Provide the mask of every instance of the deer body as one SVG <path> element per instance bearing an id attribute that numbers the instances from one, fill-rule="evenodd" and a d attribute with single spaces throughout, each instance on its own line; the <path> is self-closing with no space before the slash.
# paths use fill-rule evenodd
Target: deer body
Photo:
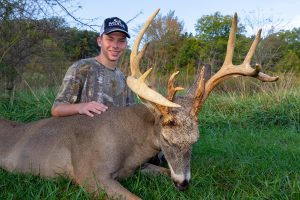
<path id="1" fill-rule="evenodd" d="M 49 118 L 26 124 L 19 124 L 5 120 L 0 120 L 0 166 L 10 171 L 25 172 L 37 174 L 48 177 L 54 177 L 61 173 L 65 174 L 81 184 L 87 183 L 92 190 L 97 189 L 93 180 L 95 179 L 101 183 L 101 179 L 105 177 L 111 181 L 115 179 L 123 179 L 129 176 L 140 166 L 156 154 L 160 150 L 159 141 L 159 132 L 160 128 L 159 124 L 155 125 L 155 117 L 143 104 L 130 107 L 119 108 L 112 108 L 103 114 L 97 115 L 93 118 L 84 115 L 80 115 L 58 118 Z"/>

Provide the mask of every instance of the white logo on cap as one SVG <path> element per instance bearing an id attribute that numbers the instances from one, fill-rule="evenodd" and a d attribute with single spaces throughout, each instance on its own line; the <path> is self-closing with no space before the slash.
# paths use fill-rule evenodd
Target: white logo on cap
<path id="1" fill-rule="evenodd" d="M 120 26 L 124 29 L 125 29 L 125 25 L 121 22 L 121 20 L 116 19 L 115 18 L 113 22 L 109 22 L 108 25 L 109 26 Z"/>

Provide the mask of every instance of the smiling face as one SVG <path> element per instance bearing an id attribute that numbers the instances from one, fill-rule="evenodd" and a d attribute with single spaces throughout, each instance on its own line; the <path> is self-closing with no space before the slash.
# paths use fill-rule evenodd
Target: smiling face
<path id="1" fill-rule="evenodd" d="M 97 41 L 99 45 L 101 48 L 100 59 L 102 63 L 103 64 L 108 67 L 115 67 L 116 64 L 119 59 L 125 50 L 127 46 L 127 41 L 126 36 L 124 33 L 120 32 L 113 32 L 109 34 L 104 34 L 99 37 L 98 37 Z"/>

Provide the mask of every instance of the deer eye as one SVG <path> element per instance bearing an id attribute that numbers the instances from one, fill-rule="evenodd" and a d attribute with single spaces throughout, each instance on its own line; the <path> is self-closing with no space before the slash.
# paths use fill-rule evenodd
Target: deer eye
<path id="1" fill-rule="evenodd" d="M 172 120 L 168 123 L 169 124 L 167 125 L 172 127 L 176 125 L 176 122 L 173 120 Z"/>

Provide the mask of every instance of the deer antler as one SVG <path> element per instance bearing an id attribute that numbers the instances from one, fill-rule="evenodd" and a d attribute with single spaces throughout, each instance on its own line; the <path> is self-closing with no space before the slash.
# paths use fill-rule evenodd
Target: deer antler
<path id="1" fill-rule="evenodd" d="M 184 90 L 184 88 L 182 87 L 174 87 L 174 79 L 176 76 L 177 74 L 178 76 L 179 71 L 177 71 L 173 73 L 170 77 L 168 81 L 168 100 L 173 101 L 173 99 L 177 91 Z"/>
<path id="2" fill-rule="evenodd" d="M 179 91 L 185 89 L 182 87 L 174 87 L 174 79 L 179 72 L 179 71 L 175 72 L 170 76 L 170 77 L 168 81 L 168 99 L 169 101 L 173 101 L 175 94 Z M 169 113 L 169 107 L 158 105 L 156 105 L 156 106 L 164 117 L 163 123 L 165 124 L 172 120 L 172 116 Z"/>
<path id="3" fill-rule="evenodd" d="M 201 70 L 199 78 L 197 87 L 195 91 L 194 98 L 194 100 L 192 106 L 191 113 L 190 111 L 191 116 L 198 117 L 196 116 L 200 109 L 204 93 L 205 89 L 205 81 L 204 77 L 205 67 L 204 65 L 203 68 Z"/>
<path id="4" fill-rule="evenodd" d="M 141 52 L 138 52 L 138 49 L 143 36 L 148 27 L 152 21 L 159 11 L 159 9 L 157 9 L 150 17 L 147 21 L 142 29 L 137 36 L 133 46 L 132 52 L 130 56 L 130 64 L 131 74 L 132 75 L 127 78 L 127 84 L 129 88 L 139 96 L 146 100 L 147 100 L 156 104 L 168 107 L 181 107 L 181 106 L 177 104 L 170 101 L 157 92 L 149 88 L 145 82 L 146 77 L 148 76 L 152 69 L 152 68 L 149 69 L 142 75 L 139 69 L 139 66 L 142 58 L 148 45 L 147 43 L 143 48 Z"/>
<path id="5" fill-rule="evenodd" d="M 205 83 L 204 82 L 203 74 L 201 77 L 196 90 L 195 89 L 195 93 L 193 105 L 190 113 L 192 116 L 196 116 L 204 102 L 212 91 L 218 84 L 224 80 L 232 77 L 243 76 L 248 76 L 253 77 L 265 82 L 270 82 L 277 81 L 280 77 L 274 77 L 260 72 L 261 68 L 257 63 L 255 69 L 251 67 L 250 63 L 253 56 L 258 43 L 259 43 L 261 32 L 261 28 L 258 32 L 255 39 L 252 44 L 243 62 L 241 65 L 233 65 L 232 62 L 235 42 L 235 38 L 237 27 L 237 14 L 235 13 L 232 23 L 229 37 L 228 41 L 226 54 L 224 63 L 219 71 L 215 74 Z"/>

